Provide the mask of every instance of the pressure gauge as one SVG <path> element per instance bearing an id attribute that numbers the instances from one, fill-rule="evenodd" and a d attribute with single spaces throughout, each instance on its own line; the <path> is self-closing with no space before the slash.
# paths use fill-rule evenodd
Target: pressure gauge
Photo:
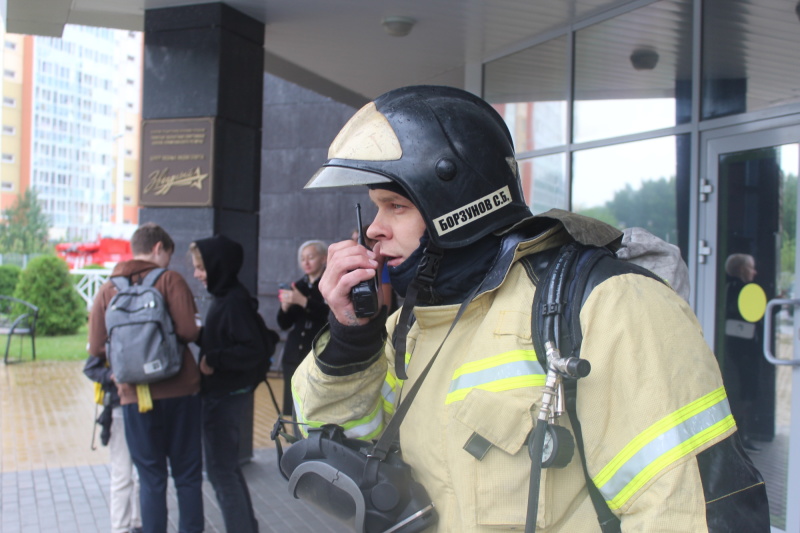
<path id="1" fill-rule="evenodd" d="M 569 430 L 565 427 L 554 425 L 548 425 L 546 429 L 543 448 L 542 459 L 542 467 L 547 468 L 551 467 L 558 468 L 563 468 L 569 464 L 573 456 L 575 447 L 574 440 Z"/>

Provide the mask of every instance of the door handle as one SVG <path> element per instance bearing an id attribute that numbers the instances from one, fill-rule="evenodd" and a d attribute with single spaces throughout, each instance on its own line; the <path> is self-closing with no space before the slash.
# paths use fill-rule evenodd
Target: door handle
<path id="1" fill-rule="evenodd" d="M 788 360 L 779 359 L 774 356 L 771 349 L 771 341 L 774 337 L 773 324 L 773 308 L 783 305 L 790 305 L 796 307 L 800 306 L 800 300 L 796 299 L 773 299 L 768 302 L 766 307 L 764 319 L 763 351 L 765 359 L 773 365 L 779 365 L 800 366 L 800 360 L 796 359 Z M 794 342 L 794 327 L 793 329 L 792 342 Z"/>

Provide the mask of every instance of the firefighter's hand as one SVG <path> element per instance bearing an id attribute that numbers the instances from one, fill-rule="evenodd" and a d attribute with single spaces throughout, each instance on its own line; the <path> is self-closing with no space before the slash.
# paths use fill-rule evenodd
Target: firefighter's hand
<path id="1" fill-rule="evenodd" d="M 381 268 L 380 257 L 380 244 L 376 244 L 374 251 L 367 249 L 351 240 L 347 240 L 331 245 L 328 250 L 327 264 L 319 285 L 322 295 L 338 322 L 344 325 L 353 326 L 367 324 L 372 318 L 360 318 L 356 317 L 350 294 L 353 287 L 359 283 L 374 278 Z M 379 290 L 379 308 L 383 305 Z"/>
<path id="2" fill-rule="evenodd" d="M 208 364 L 205 356 L 201 356 L 199 363 L 199 367 L 202 374 L 207 375 L 212 375 L 214 372 L 214 368 L 209 366 Z"/>

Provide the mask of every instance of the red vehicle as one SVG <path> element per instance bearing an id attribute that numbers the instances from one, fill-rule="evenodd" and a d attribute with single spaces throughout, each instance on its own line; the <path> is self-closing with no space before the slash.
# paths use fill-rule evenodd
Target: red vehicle
<path id="1" fill-rule="evenodd" d="M 56 245 L 57 254 L 65 260 L 71 269 L 77 269 L 92 265 L 98 265 L 109 268 L 113 267 L 118 262 L 132 259 L 132 252 L 129 240 L 109 238 L 102 238 L 94 242 L 78 243 L 62 243 Z"/>

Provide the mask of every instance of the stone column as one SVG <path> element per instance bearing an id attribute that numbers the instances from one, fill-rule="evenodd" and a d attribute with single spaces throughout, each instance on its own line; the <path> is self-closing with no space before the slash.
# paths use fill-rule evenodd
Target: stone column
<path id="1" fill-rule="evenodd" d="M 145 122 L 172 119 L 212 118 L 212 126 L 210 179 L 203 184 L 212 188 L 206 205 L 182 206 L 180 202 L 141 208 L 140 222 L 156 222 L 169 231 L 176 243 L 176 253 L 171 266 L 186 276 L 197 295 L 205 291 L 191 279 L 191 266 L 185 254 L 190 241 L 220 233 L 242 244 L 245 250 L 245 260 L 239 279 L 255 295 L 257 287 L 258 229 L 263 72 L 264 24 L 222 3 L 214 3 L 148 10 L 145 14 L 145 42 L 142 115 Z M 144 188 L 149 178 L 143 173 L 141 180 Z M 143 159 L 143 170 L 148 165 Z"/>
<path id="2" fill-rule="evenodd" d="M 182 119 L 211 119 L 200 121 L 206 127 L 203 159 L 208 162 L 203 168 L 203 201 L 182 202 L 180 186 L 171 187 L 178 195 L 166 200 L 161 199 L 140 210 L 140 222 L 156 222 L 167 230 L 175 240 L 176 248 L 171 267 L 183 274 L 192 287 L 202 313 L 208 300 L 206 290 L 192 278 L 192 267 L 185 253 L 192 241 L 221 233 L 244 246 L 244 264 L 239 276 L 241 282 L 255 295 L 257 286 L 263 73 L 264 55 L 263 44 L 264 24 L 222 3 L 214 3 L 170 8 L 147 10 L 145 14 L 145 42 L 142 115 L 144 121 L 159 125 Z M 179 147 L 163 144 L 161 173 L 179 173 L 177 161 L 166 161 L 166 157 L 185 157 L 193 148 L 189 144 Z M 244 420 L 240 460 L 244 462 L 252 457 L 253 406 L 249 405 L 248 412 L 242 414 Z M 152 139 L 144 138 L 142 168 L 154 167 L 146 162 L 145 146 Z M 143 191 L 151 177 L 144 169 L 141 180 Z M 199 189 L 184 184 L 183 188 L 194 194 Z"/>

